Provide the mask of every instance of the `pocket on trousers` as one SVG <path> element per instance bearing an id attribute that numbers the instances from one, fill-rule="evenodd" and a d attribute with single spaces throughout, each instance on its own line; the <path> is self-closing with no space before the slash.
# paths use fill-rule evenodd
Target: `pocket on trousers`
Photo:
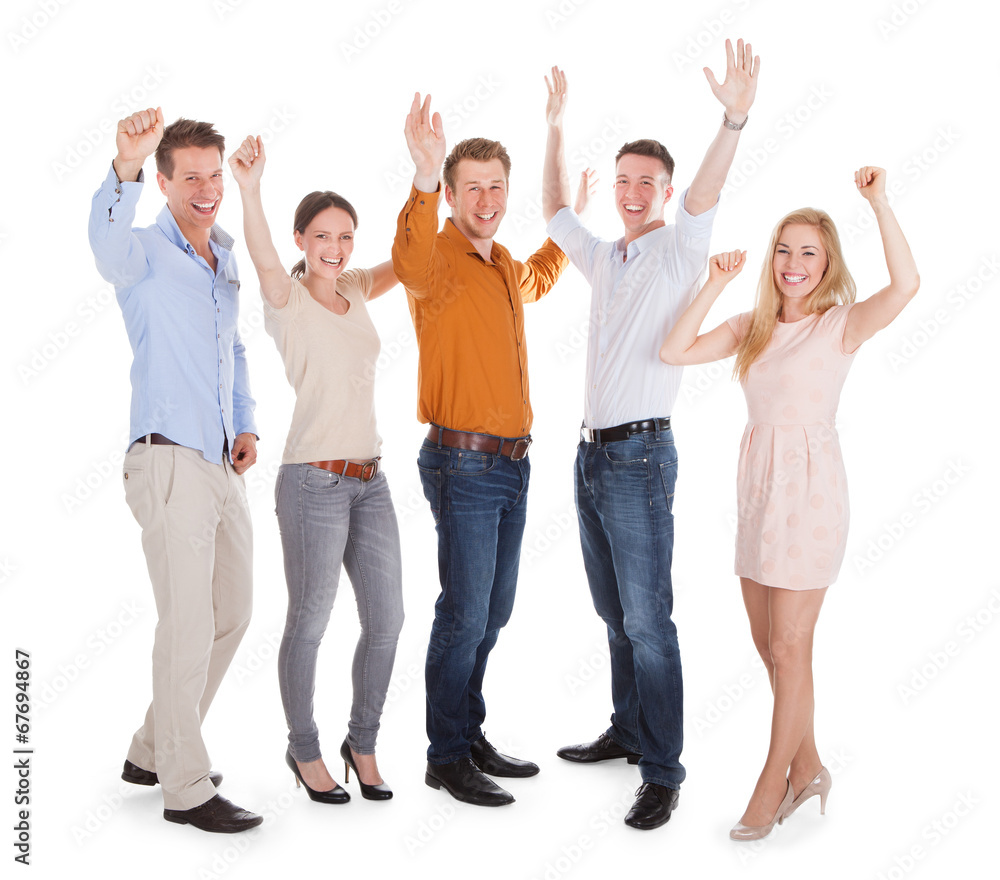
<path id="1" fill-rule="evenodd" d="M 418 469 L 425 498 L 429 505 L 434 521 L 436 525 L 440 523 L 441 513 L 442 477 L 440 468 L 428 468 L 418 463 Z"/>
<path id="2" fill-rule="evenodd" d="M 320 468 L 312 467 L 307 467 L 302 482 L 302 489 L 314 492 L 324 492 L 331 491 L 337 488 L 341 480 L 341 475 Z"/>
<path id="3" fill-rule="evenodd" d="M 630 463 L 645 460 L 648 456 L 647 446 L 644 441 L 636 439 L 629 439 L 610 443 L 603 446 L 603 451 L 607 460 L 613 463 Z"/>
<path id="4" fill-rule="evenodd" d="M 672 504 L 675 492 L 675 485 L 677 470 L 677 462 L 675 460 L 670 462 L 662 463 L 659 466 L 661 481 L 664 493 L 666 498 L 667 510 L 672 513 Z"/>

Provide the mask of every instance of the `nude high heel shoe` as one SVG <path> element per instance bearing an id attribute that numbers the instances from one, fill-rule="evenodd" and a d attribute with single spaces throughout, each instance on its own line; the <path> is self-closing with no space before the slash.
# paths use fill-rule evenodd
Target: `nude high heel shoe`
<path id="1" fill-rule="evenodd" d="M 783 818 L 787 818 L 807 800 L 813 796 L 820 795 L 820 809 L 821 815 L 825 815 L 825 803 L 832 784 L 832 780 L 829 771 L 823 766 L 820 772 L 790 804 L 784 814 Z"/>
<path id="2" fill-rule="evenodd" d="M 765 838 L 770 834 L 775 824 L 781 824 L 786 813 L 794 799 L 794 792 L 790 782 L 788 782 L 785 796 L 776 811 L 770 823 L 763 826 L 748 826 L 738 823 L 730 830 L 730 839 L 740 841 L 750 841 Z"/>

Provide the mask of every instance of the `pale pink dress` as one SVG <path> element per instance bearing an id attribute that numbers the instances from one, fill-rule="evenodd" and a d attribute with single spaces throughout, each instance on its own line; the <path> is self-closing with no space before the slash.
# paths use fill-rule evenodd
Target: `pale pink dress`
<path id="1" fill-rule="evenodd" d="M 849 518 L 847 483 L 835 423 L 840 393 L 854 356 L 843 351 L 843 332 L 851 306 L 836 306 L 793 323 L 777 323 L 769 346 L 751 367 L 743 385 L 748 407 L 748 423 L 742 439 L 737 479 L 738 515 L 735 573 L 765 585 L 796 590 L 820 589 L 835 581 L 844 557 Z M 727 321 L 739 340 L 746 331 L 750 315 L 746 312 Z"/>

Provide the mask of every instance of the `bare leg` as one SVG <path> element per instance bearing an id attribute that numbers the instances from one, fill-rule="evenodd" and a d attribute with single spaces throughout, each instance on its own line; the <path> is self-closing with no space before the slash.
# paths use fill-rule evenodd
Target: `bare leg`
<path id="1" fill-rule="evenodd" d="M 376 758 L 374 754 L 360 754 L 351 749 L 351 755 L 357 769 L 357 774 L 361 781 L 367 785 L 378 785 L 384 782 L 378 770 Z"/>
<path id="2" fill-rule="evenodd" d="M 338 784 L 329 773 L 322 758 L 311 762 L 296 762 L 303 781 L 313 790 L 322 792 L 334 789 Z"/>
<path id="3" fill-rule="evenodd" d="M 813 688 L 811 662 L 814 627 L 827 589 L 796 591 L 767 587 L 748 579 L 741 579 L 753 638 L 769 672 L 774 698 L 770 744 L 766 762 L 741 822 L 749 826 L 766 825 L 771 821 L 786 791 L 786 775 L 794 763 L 793 789 L 800 792 L 819 770 L 820 763 L 813 736 Z M 767 624 L 766 651 L 762 643 L 765 608 Z"/>

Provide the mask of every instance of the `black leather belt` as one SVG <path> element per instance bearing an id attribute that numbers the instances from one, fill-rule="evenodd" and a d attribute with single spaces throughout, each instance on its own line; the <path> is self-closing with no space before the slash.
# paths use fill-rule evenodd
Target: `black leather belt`
<path id="1" fill-rule="evenodd" d="M 153 433 L 142 436 L 131 444 L 129 449 L 138 444 L 144 443 L 147 437 L 150 445 L 182 446 L 180 444 L 159 433 Z M 226 456 L 229 450 L 228 445 L 228 438 L 224 438 L 222 455 Z"/>
<path id="2" fill-rule="evenodd" d="M 591 429 L 581 426 L 581 437 L 586 442 L 600 444 L 619 441 L 628 439 L 632 435 L 650 432 L 669 430 L 671 426 L 671 421 L 668 417 L 651 419 L 629 423 L 603 429 Z"/>
<path id="3" fill-rule="evenodd" d="M 520 460 L 526 456 L 532 441 L 530 435 L 522 438 L 508 439 L 489 435 L 451 430 L 431 424 L 427 438 L 438 445 L 468 450 L 502 455 L 513 460 Z"/>

